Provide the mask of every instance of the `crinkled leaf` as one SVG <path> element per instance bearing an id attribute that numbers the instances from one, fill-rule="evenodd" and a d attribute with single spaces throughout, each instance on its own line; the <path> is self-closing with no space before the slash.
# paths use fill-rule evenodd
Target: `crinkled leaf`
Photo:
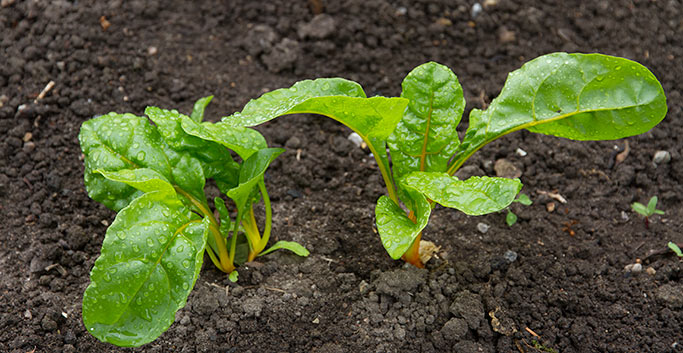
<path id="1" fill-rule="evenodd" d="M 387 196 L 382 196 L 378 199 L 375 211 L 377 228 L 383 245 L 390 256 L 394 259 L 398 259 L 408 250 L 422 230 L 426 227 L 431 211 L 431 207 L 425 197 L 418 193 L 409 193 L 408 193 L 416 206 L 415 218 L 415 222 L 411 220 L 402 208 Z"/>
<path id="2" fill-rule="evenodd" d="M 510 179 L 494 177 L 472 177 L 464 181 L 459 180 L 445 173 L 423 172 L 413 172 L 404 177 L 400 183 L 407 188 L 411 188 L 443 206 L 457 209 L 469 215 L 481 215 L 499 211 L 510 205 L 521 189 L 522 185 L 519 179 Z"/>
<path id="3" fill-rule="evenodd" d="M 243 162 L 240 171 L 238 186 L 228 191 L 227 196 L 231 198 L 236 204 L 238 211 L 238 218 L 235 222 L 240 222 L 247 209 L 251 204 L 252 196 L 254 189 L 258 188 L 258 184 L 263 181 L 263 176 L 267 168 L 275 158 L 285 151 L 280 148 L 265 148 L 255 153 Z"/>
<path id="4" fill-rule="evenodd" d="M 391 152 L 394 177 L 397 181 L 403 176 L 413 171 L 424 171 L 443 172 L 447 170 L 449 160 L 456 150 L 460 143 L 456 128 L 461 119 L 465 104 L 462 88 L 456 76 L 448 67 L 432 62 L 428 62 L 417 67 L 410 72 L 403 81 L 401 97 L 409 99 L 409 103 L 400 122 L 387 141 Z"/>
<path id="5" fill-rule="evenodd" d="M 194 121 L 198 123 L 202 122 L 204 118 L 204 112 L 206 108 L 213 98 L 213 96 L 208 96 L 199 99 L 194 103 L 192 114 L 191 112 L 190 118 Z"/>
<path id="6" fill-rule="evenodd" d="M 134 199 L 141 195 L 139 191 L 122 183 L 106 179 L 100 174 L 93 172 L 96 170 L 113 172 L 125 169 L 148 168 L 159 173 L 167 180 L 171 180 L 171 168 L 163 151 L 163 142 L 155 127 L 151 125 L 147 119 L 130 114 L 123 114 L 111 113 L 83 122 L 79 135 L 79 139 L 82 151 L 85 156 L 85 171 L 84 176 L 86 188 L 90 197 L 111 209 L 118 211 L 127 205 Z"/>
<path id="7" fill-rule="evenodd" d="M 308 256 L 310 253 L 305 247 L 298 243 L 290 241 L 278 241 L 272 246 L 268 249 L 260 253 L 259 256 L 265 255 L 276 250 L 281 249 L 285 249 L 294 252 L 296 255 L 304 257 Z"/>
<path id="8" fill-rule="evenodd" d="M 452 167 L 448 172 L 453 172 L 473 153 L 487 143 L 505 134 L 522 129 L 544 134 L 578 140 L 613 140 L 646 132 L 659 123 L 667 113 L 666 99 L 663 89 L 655 77 L 648 69 L 636 62 L 621 58 L 597 54 L 578 54 L 554 53 L 535 58 L 510 74 L 499 96 L 493 100 L 485 111 L 473 109 L 470 115 L 470 124 Z"/>
<path id="9" fill-rule="evenodd" d="M 183 122 L 185 121 L 187 125 L 199 125 L 194 120 L 174 110 L 167 110 L 154 107 L 148 107 L 144 112 L 157 126 L 161 135 L 172 151 L 181 154 L 188 153 L 199 160 L 201 164 L 205 178 L 212 178 L 218 182 L 226 183 L 233 186 L 236 185 L 239 166 L 232 158 L 228 150 L 219 143 L 205 139 L 200 136 L 195 136 L 187 132 L 183 128 Z M 167 155 L 172 153 L 166 149 Z"/>
<path id="10" fill-rule="evenodd" d="M 91 282 L 85 292 L 83 302 L 83 322 L 88 331 L 100 340 L 122 346 L 139 346 L 155 339 L 173 323 L 176 311 L 183 307 L 196 281 L 202 264 L 207 235 L 208 223 L 192 219 L 190 210 L 172 195 L 161 191 L 154 191 L 137 198 L 121 211 L 107 231 L 100 256 L 95 263 L 91 273 Z"/>
<path id="11" fill-rule="evenodd" d="M 386 140 L 399 122 L 408 102 L 406 99 L 378 97 L 367 98 L 360 85 L 354 82 L 339 78 L 308 80 L 298 82 L 289 88 L 280 89 L 267 93 L 256 99 L 249 102 L 242 111 L 222 119 L 227 123 L 233 126 L 254 126 L 276 118 L 283 115 L 303 113 L 317 114 L 329 117 L 347 126 L 359 135 L 366 143 L 377 160 L 379 167 L 383 170 L 383 174 L 389 176 L 389 167 L 385 144 Z"/>

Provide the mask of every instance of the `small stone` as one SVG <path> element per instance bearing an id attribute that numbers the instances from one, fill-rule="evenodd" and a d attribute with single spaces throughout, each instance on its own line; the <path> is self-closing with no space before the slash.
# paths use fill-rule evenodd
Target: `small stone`
<path id="1" fill-rule="evenodd" d="M 31 132 L 26 132 L 23 138 L 23 141 L 26 142 L 30 141 L 31 140 L 33 136 Z"/>
<path id="2" fill-rule="evenodd" d="M 513 42 L 516 40 L 516 36 L 514 31 L 509 30 L 505 27 L 501 27 L 499 31 L 498 32 L 498 38 L 499 42 L 503 44 Z M 524 157 L 527 153 L 520 149 L 518 149 L 518 155 L 520 150 L 525 153 L 524 154 L 524 155 L 519 154 Z"/>
<path id="3" fill-rule="evenodd" d="M 150 46 L 149 48 L 148 46 L 147 52 L 149 56 L 153 56 L 157 54 L 158 52 L 158 48 L 154 46 Z"/>
<path id="4" fill-rule="evenodd" d="M 471 15 L 472 19 L 475 19 L 483 10 L 482 5 L 478 3 L 476 3 L 472 6 L 471 11 Z"/>
<path id="5" fill-rule="evenodd" d="M 317 317 L 311 322 L 314 324 L 319 324 L 320 322 L 319 318 Z"/>
<path id="6" fill-rule="evenodd" d="M 628 221 L 630 218 L 626 212 L 625 211 L 621 211 L 621 217 L 623 221 Z"/>
<path id="7" fill-rule="evenodd" d="M 504 159 L 499 159 L 495 161 L 494 168 L 497 177 L 510 178 L 512 179 L 521 177 L 522 173 L 513 163 L 503 158 Z"/>
<path id="8" fill-rule="evenodd" d="M 403 16 L 407 14 L 407 8 L 405 7 L 398 7 L 395 14 L 397 15 L 395 16 Z"/>
<path id="9" fill-rule="evenodd" d="M 518 257 L 518 255 L 515 251 L 509 250 L 507 250 L 503 256 L 509 263 L 512 263 L 516 261 Z"/>
<path id="10" fill-rule="evenodd" d="M 629 264 L 625 266 L 624 269 L 625 272 L 629 273 L 631 272 L 634 265 L 635 264 Z"/>
<path id="11" fill-rule="evenodd" d="M 489 230 L 490 226 L 484 223 L 478 223 L 477 226 L 477 230 L 482 233 L 484 234 L 485 233 Z"/>
<path id="12" fill-rule="evenodd" d="M 524 150 L 520 148 L 517 148 L 516 150 L 516 154 L 522 157 L 528 156 L 527 155 L 528 153 Z"/>
<path id="13" fill-rule="evenodd" d="M 554 212 L 555 208 L 556 208 L 556 204 L 553 202 L 548 202 L 550 203 L 546 204 L 546 208 L 547 212 L 551 213 Z"/>
<path id="14" fill-rule="evenodd" d="M 653 159 L 653 163 L 657 165 L 661 164 L 665 164 L 669 162 L 671 160 L 671 156 L 669 152 L 664 150 L 660 150 L 655 153 Z"/>
<path id="15" fill-rule="evenodd" d="M 657 271 L 652 267 L 649 267 L 646 269 L 646 273 L 651 276 L 654 276 L 655 275 Z"/>
<path id="16" fill-rule="evenodd" d="M 637 264 L 633 264 L 631 271 L 631 272 L 636 273 L 638 273 L 642 271 L 642 265 L 639 263 L 635 263 Z"/>
<path id="17" fill-rule="evenodd" d="M 350 141 L 354 143 L 357 147 L 361 147 L 363 140 L 357 133 L 353 132 L 346 138 Z"/>

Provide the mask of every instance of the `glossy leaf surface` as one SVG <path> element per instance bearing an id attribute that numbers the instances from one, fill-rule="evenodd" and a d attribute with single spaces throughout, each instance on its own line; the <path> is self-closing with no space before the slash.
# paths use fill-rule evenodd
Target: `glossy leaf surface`
<path id="1" fill-rule="evenodd" d="M 384 247 L 390 256 L 394 259 L 399 259 L 409 249 L 420 233 L 426 227 L 431 211 L 431 207 L 425 197 L 418 193 L 410 193 L 411 198 L 416 206 L 415 222 L 411 220 L 402 208 L 387 196 L 382 196 L 378 199 L 375 211 L 377 229 Z"/>
<path id="2" fill-rule="evenodd" d="M 391 152 L 394 176 L 396 180 L 413 171 L 424 171 L 445 172 L 449 161 L 460 143 L 457 133 L 456 128 L 461 119 L 465 104 L 462 87 L 459 83 L 455 74 L 447 67 L 433 62 L 429 62 L 419 66 L 411 71 L 403 81 L 401 97 L 411 100 L 399 124 L 389 138 L 388 143 Z"/>
<path id="3" fill-rule="evenodd" d="M 522 185 L 518 179 L 510 179 L 494 177 L 472 177 L 464 181 L 459 180 L 445 173 L 423 172 L 414 172 L 401 179 L 402 185 L 413 189 L 442 206 L 457 209 L 469 215 L 482 215 L 502 210 L 512 202 L 521 189 Z"/>
<path id="4" fill-rule="evenodd" d="M 176 311 L 184 306 L 197 278 L 202 264 L 204 248 L 206 244 L 208 221 L 192 220 L 192 213 L 173 195 L 160 191 L 154 191 L 141 196 L 121 211 L 107 231 L 100 256 L 91 272 L 91 283 L 85 291 L 83 302 L 83 321 L 88 331 L 98 339 L 121 346 L 137 346 L 153 341 L 173 323 Z"/>
<path id="5" fill-rule="evenodd" d="M 156 171 L 167 180 L 172 180 L 171 167 L 163 151 L 163 142 L 155 127 L 151 125 L 147 119 L 130 114 L 121 114 L 112 113 L 83 122 L 79 135 L 79 139 L 85 158 L 85 185 L 90 197 L 111 209 L 118 211 L 127 205 L 134 199 L 142 194 L 134 188 L 125 184 L 107 179 L 98 173 L 94 173 L 95 170 L 115 172 L 123 169 L 146 168 Z"/>
<path id="6" fill-rule="evenodd" d="M 455 161 L 449 170 L 451 174 L 473 153 L 487 143 L 505 134 L 522 129 L 544 134 L 578 140 L 612 140 L 647 132 L 665 117 L 667 109 L 665 96 L 661 85 L 649 70 L 636 62 L 621 58 L 597 54 L 576 54 L 554 53 L 535 58 L 510 74 L 500 94 L 485 111 L 473 109 L 470 115 L 470 124 Z"/>

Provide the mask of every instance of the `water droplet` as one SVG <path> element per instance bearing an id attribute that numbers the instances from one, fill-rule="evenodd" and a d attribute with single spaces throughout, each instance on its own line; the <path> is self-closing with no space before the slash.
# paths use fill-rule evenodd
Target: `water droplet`
<path id="1" fill-rule="evenodd" d="M 615 69 L 616 70 L 618 71 L 621 70 L 621 66 L 616 66 Z"/>
<path id="2" fill-rule="evenodd" d="M 155 246 L 154 245 L 154 243 L 152 239 L 148 238 L 146 241 L 147 245 L 151 247 Z"/>
<path id="3" fill-rule="evenodd" d="M 189 268 L 190 266 L 190 262 L 189 260 L 185 260 L 182 262 L 182 266 L 185 268 Z"/>
<path id="4" fill-rule="evenodd" d="M 141 152 L 138 152 L 136 156 L 138 160 L 142 161 L 144 160 L 146 155 L 144 151 L 139 151 Z"/>
<path id="5" fill-rule="evenodd" d="M 136 303 L 137 305 L 141 305 L 142 303 L 142 298 L 138 296 L 136 299 Z"/>
<path id="6" fill-rule="evenodd" d="M 179 254 L 180 253 L 184 252 L 184 247 L 183 245 L 179 245 L 176 250 Z"/>
<path id="7" fill-rule="evenodd" d="M 189 284 L 187 283 L 183 283 L 182 286 L 184 290 L 188 290 L 189 288 Z"/>
<path id="8" fill-rule="evenodd" d="M 107 273 L 106 272 L 103 276 L 103 280 L 106 282 L 111 282 L 111 276 Z"/>
<path id="9" fill-rule="evenodd" d="M 120 231 L 116 233 L 116 237 L 120 239 L 120 240 L 124 240 L 126 237 L 126 233 L 122 231 Z"/>

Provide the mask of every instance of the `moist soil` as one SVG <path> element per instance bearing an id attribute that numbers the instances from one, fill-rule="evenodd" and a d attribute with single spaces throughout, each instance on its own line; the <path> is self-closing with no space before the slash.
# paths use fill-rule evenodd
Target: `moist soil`
<path id="1" fill-rule="evenodd" d="M 0 10 L 0 346 L 2 352 L 586 352 L 683 352 L 683 262 L 665 247 L 668 241 L 683 243 L 683 156 L 681 106 L 683 15 L 681 1 L 484 1 L 479 12 L 473 1 L 383 1 L 379 0 L 315 1 L 121 1 L 91 2 L 3 0 Z M 402 78 L 414 67 L 431 59 L 447 65 L 459 76 L 468 103 L 460 133 L 465 131 L 469 109 L 485 107 L 498 93 L 508 73 L 536 56 L 555 51 L 599 52 L 643 62 L 660 79 L 668 97 L 668 117 L 649 133 L 619 141 L 577 142 L 523 132 L 514 133 L 480 150 L 458 175 L 495 175 L 506 164 L 509 172 L 520 174 L 533 206 L 512 205 L 520 220 L 508 228 L 504 213 L 472 218 L 453 210 L 437 208 L 423 236 L 441 248 L 423 270 L 389 259 L 374 229 L 374 204 L 385 188 L 371 156 L 348 140 L 349 130 L 334 121 L 316 116 L 291 116 L 258 127 L 272 145 L 288 149 L 269 169 L 266 180 L 274 205 L 274 239 L 299 241 L 312 251 L 307 259 L 280 252 L 240 268 L 239 283 L 233 284 L 207 260 L 186 307 L 179 311 L 172 327 L 154 342 L 136 349 L 121 349 L 98 341 L 85 331 L 81 318 L 82 295 L 108 226 L 116 214 L 87 197 L 83 183 L 83 166 L 77 136 L 82 121 L 110 111 L 142 113 L 148 104 L 189 113 L 195 99 L 212 94 L 216 96 L 206 114 L 211 122 L 240 109 L 249 99 L 306 78 L 342 76 L 362 83 L 369 95 L 398 96 Z M 656 194 L 666 215 L 651 218 L 649 227 L 629 209 L 633 201 L 645 202 Z M 668 152 L 671 160 L 652 163 L 659 150 Z M 43 98 L 38 95 L 51 80 L 56 84 Z M 561 194 L 566 203 L 551 196 Z"/>

